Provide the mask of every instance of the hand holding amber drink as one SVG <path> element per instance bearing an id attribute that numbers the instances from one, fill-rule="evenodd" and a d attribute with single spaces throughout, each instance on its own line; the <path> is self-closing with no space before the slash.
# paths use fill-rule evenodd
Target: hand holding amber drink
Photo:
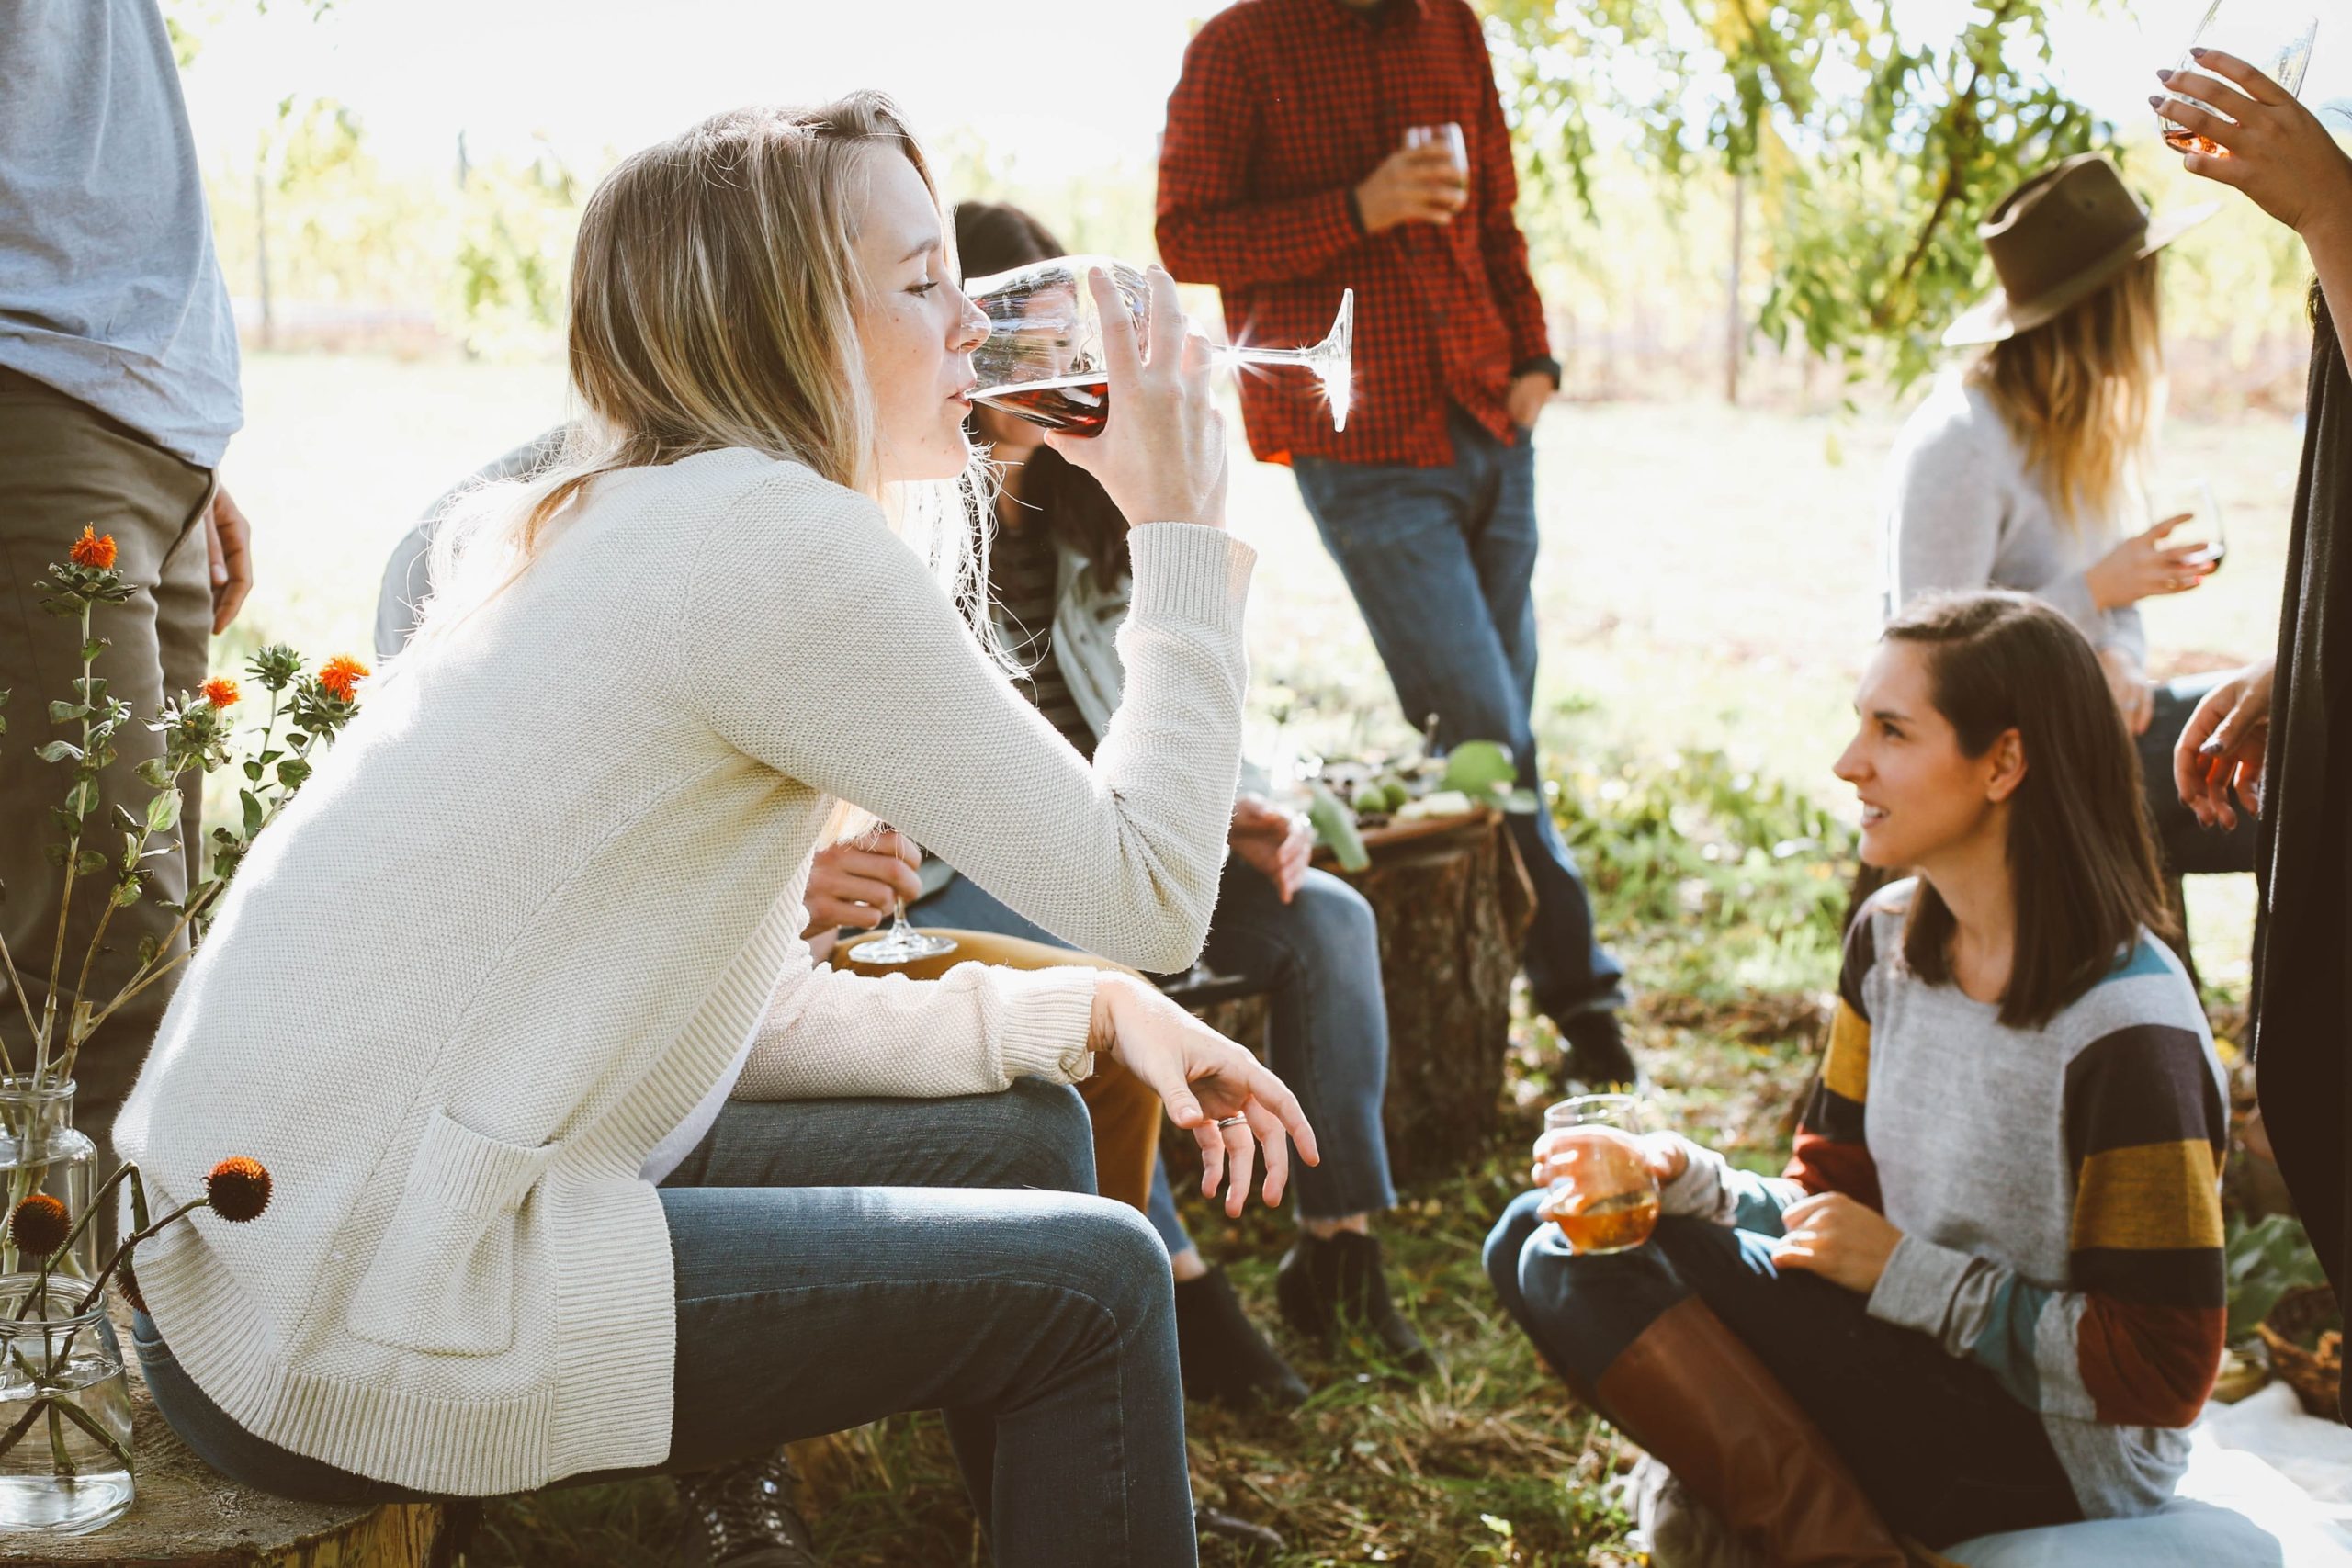
<path id="1" fill-rule="evenodd" d="M 1576 1254 L 1593 1255 L 1622 1252 L 1648 1241 L 1661 1210 L 1657 1157 L 1643 1141 L 1639 1100 L 1624 1093 L 1577 1096 L 1548 1107 L 1538 1155 L 1548 1190 L 1543 1214 L 1557 1225 Z"/>

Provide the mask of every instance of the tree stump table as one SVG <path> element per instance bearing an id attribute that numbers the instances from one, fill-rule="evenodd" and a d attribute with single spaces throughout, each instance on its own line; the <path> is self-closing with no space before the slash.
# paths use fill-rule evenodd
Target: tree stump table
<path id="1" fill-rule="evenodd" d="M 154 1409 L 131 1352 L 127 1314 L 117 1301 L 117 1331 L 132 1368 L 129 1378 L 134 1414 L 135 1501 L 125 1516 L 99 1530 L 78 1537 L 0 1536 L 0 1564 L 107 1564 L 121 1568 L 441 1568 L 455 1561 L 456 1533 L 447 1509 L 433 1503 L 345 1506 L 295 1503 L 241 1486 L 213 1472 L 173 1434 Z"/>
<path id="2" fill-rule="evenodd" d="M 1533 890 L 1500 812 L 1487 810 L 1364 831 L 1371 864 L 1360 873 L 1343 872 L 1320 850 L 1315 863 L 1351 883 L 1375 911 L 1390 1044 L 1385 1116 L 1392 1173 L 1400 1184 L 1455 1172 L 1480 1149 L 1498 1123 L 1508 1046 L 1511 990 L 1533 908 Z M 1266 1001 L 1254 996 L 1203 1009 L 1204 1020 L 1231 1037 L 1261 1048 Z M 1175 1132 L 1171 1146 L 1190 1158 L 1191 1134 Z"/>

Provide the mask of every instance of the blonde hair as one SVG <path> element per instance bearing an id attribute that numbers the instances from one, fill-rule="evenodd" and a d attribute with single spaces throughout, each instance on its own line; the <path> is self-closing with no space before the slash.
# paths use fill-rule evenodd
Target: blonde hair
<path id="1" fill-rule="evenodd" d="M 627 159 L 600 184 L 582 212 L 571 275 L 568 367 L 578 415 L 554 460 L 522 479 L 481 486 L 456 504 L 434 537 L 431 584 L 415 645 L 425 645 L 514 584 L 532 564 L 556 523 L 605 473 L 669 464 L 701 452 L 741 446 L 806 465 L 826 479 L 884 502 L 903 538 L 926 557 L 977 631 L 984 625 L 985 548 L 964 521 L 984 479 L 977 465 L 953 482 L 882 486 L 876 416 L 854 321 L 862 282 L 854 245 L 871 155 L 885 151 L 911 162 L 936 207 L 939 196 L 918 141 L 888 97 L 865 90 L 814 109 L 754 107 L 726 112 Z"/>
<path id="2" fill-rule="evenodd" d="M 2078 531 L 2090 518 L 2120 516 L 2135 493 L 2158 421 L 2163 375 L 2157 255 L 2152 253 L 2054 318 L 1997 344 L 1970 370 L 1970 381 L 1987 391 L 2042 484 L 2056 518 Z"/>

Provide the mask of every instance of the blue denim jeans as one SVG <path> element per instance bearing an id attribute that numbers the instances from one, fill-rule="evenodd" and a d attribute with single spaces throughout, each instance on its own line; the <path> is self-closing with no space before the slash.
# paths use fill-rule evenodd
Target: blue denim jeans
<path id="1" fill-rule="evenodd" d="M 907 1410 L 944 1408 L 956 1457 L 1000 1564 L 1193 1564 L 1196 1560 L 1169 1267 L 1159 1241 L 1131 1208 L 1096 1197 L 1087 1112 L 1072 1089 L 1023 1079 L 1003 1094 L 942 1100 L 729 1101 L 706 1139 L 661 1189 L 674 1258 L 678 1331 L 669 1472 L 696 1471 Z M 390 1501 L 412 1495 L 288 1451 L 247 1433 L 209 1401 L 175 1360 L 154 1323 L 136 1318 L 133 1339 L 156 1405 L 177 1435 L 224 1475 L 266 1491 L 311 1501 Z"/>
<path id="2" fill-rule="evenodd" d="M 1769 1255 L 1780 1227 L 1777 1210 L 1744 1202 L 1740 1218 L 1762 1229 L 1737 1229 L 1688 1217 L 1665 1217 L 1644 1247 L 1611 1256 L 1571 1253 L 1557 1227 L 1537 1217 L 1541 1192 L 1527 1192 L 1510 1205 L 1485 1244 L 1484 1264 L 1502 1303 L 1554 1369 L 1588 1398 L 1621 1351 L 1670 1307 L 1695 1292 L 1819 1426 L 1889 1524 L 1936 1548 L 1982 1534 L 2078 1520 L 2081 1507 L 2038 1416 L 2010 1396 L 1983 1365 L 1950 1357 L 1928 1336 L 1869 1316 L 1865 1297 L 1811 1274 L 1779 1275 Z"/>
<path id="3" fill-rule="evenodd" d="M 1507 446 L 1456 409 L 1449 416 L 1456 460 L 1444 468 L 1350 464 L 1306 457 L 1293 459 L 1301 495 L 1352 592 L 1408 721 L 1418 728 L 1434 713 L 1442 745 L 1485 738 L 1510 750 L 1522 785 L 1542 788 L 1532 720 L 1538 647 L 1532 583 L 1538 547 L 1533 453 L 1528 432 Z M 1536 891 L 1536 910 L 1522 959 L 1536 1005 L 1555 1021 L 1587 1010 L 1622 1005 L 1622 967 L 1598 944 L 1589 898 L 1548 810 L 1508 819 Z"/>
<path id="4" fill-rule="evenodd" d="M 1251 980 L 1270 994 L 1269 1066 L 1296 1095 L 1317 1140 L 1322 1164 L 1292 1167 L 1298 1214 L 1322 1220 L 1385 1209 L 1395 1202 L 1382 1120 L 1387 1066 L 1387 1033 L 1374 917 L 1364 898 L 1340 878 L 1314 870 L 1285 906 L 1267 877 L 1238 860 L 1227 859 L 1204 956 L 1214 971 Z M 917 924 L 982 931 L 1069 946 L 1007 907 L 967 877 L 959 875 L 912 908 Z M 1148 1214 L 1172 1256 L 1193 1246 L 1178 1220 L 1164 1160 L 1155 1171 Z"/>
<path id="5" fill-rule="evenodd" d="M 2154 687 L 2152 721 L 2137 740 L 2146 799 L 2161 858 L 2169 869 L 2186 874 L 2254 871 L 2256 818 L 2240 807 L 2238 826 L 2229 830 L 2207 829 L 2180 800 L 2174 780 L 2172 755 L 2174 747 L 2199 701 L 2227 676 L 2219 672 L 2180 678 Z"/>

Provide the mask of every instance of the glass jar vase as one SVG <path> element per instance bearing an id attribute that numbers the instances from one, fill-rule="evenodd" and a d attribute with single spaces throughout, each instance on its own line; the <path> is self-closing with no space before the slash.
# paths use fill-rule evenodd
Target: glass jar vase
<path id="1" fill-rule="evenodd" d="M 104 1295 L 81 1309 L 87 1282 L 49 1280 L 32 1310 L 20 1318 L 33 1283 L 29 1273 L 0 1279 L 0 1536 L 15 1533 L 69 1535 L 95 1530 L 119 1517 L 133 1501 L 132 1410 L 119 1342 L 107 1314 Z"/>
<path id="2" fill-rule="evenodd" d="M 0 1213 L 0 1275 L 37 1272 L 43 1258 L 21 1257 L 4 1223 L 24 1199 L 35 1193 L 47 1193 L 63 1203 L 71 1218 L 78 1223 L 89 1205 L 96 1182 L 98 1153 L 93 1142 L 71 1124 L 75 1085 L 71 1081 L 37 1085 L 28 1075 L 0 1077 L 0 1179 L 5 1179 L 6 1210 Z M 96 1275 L 100 1225 L 94 1223 L 84 1229 L 68 1257 L 57 1265 L 56 1274 L 86 1281 Z"/>

